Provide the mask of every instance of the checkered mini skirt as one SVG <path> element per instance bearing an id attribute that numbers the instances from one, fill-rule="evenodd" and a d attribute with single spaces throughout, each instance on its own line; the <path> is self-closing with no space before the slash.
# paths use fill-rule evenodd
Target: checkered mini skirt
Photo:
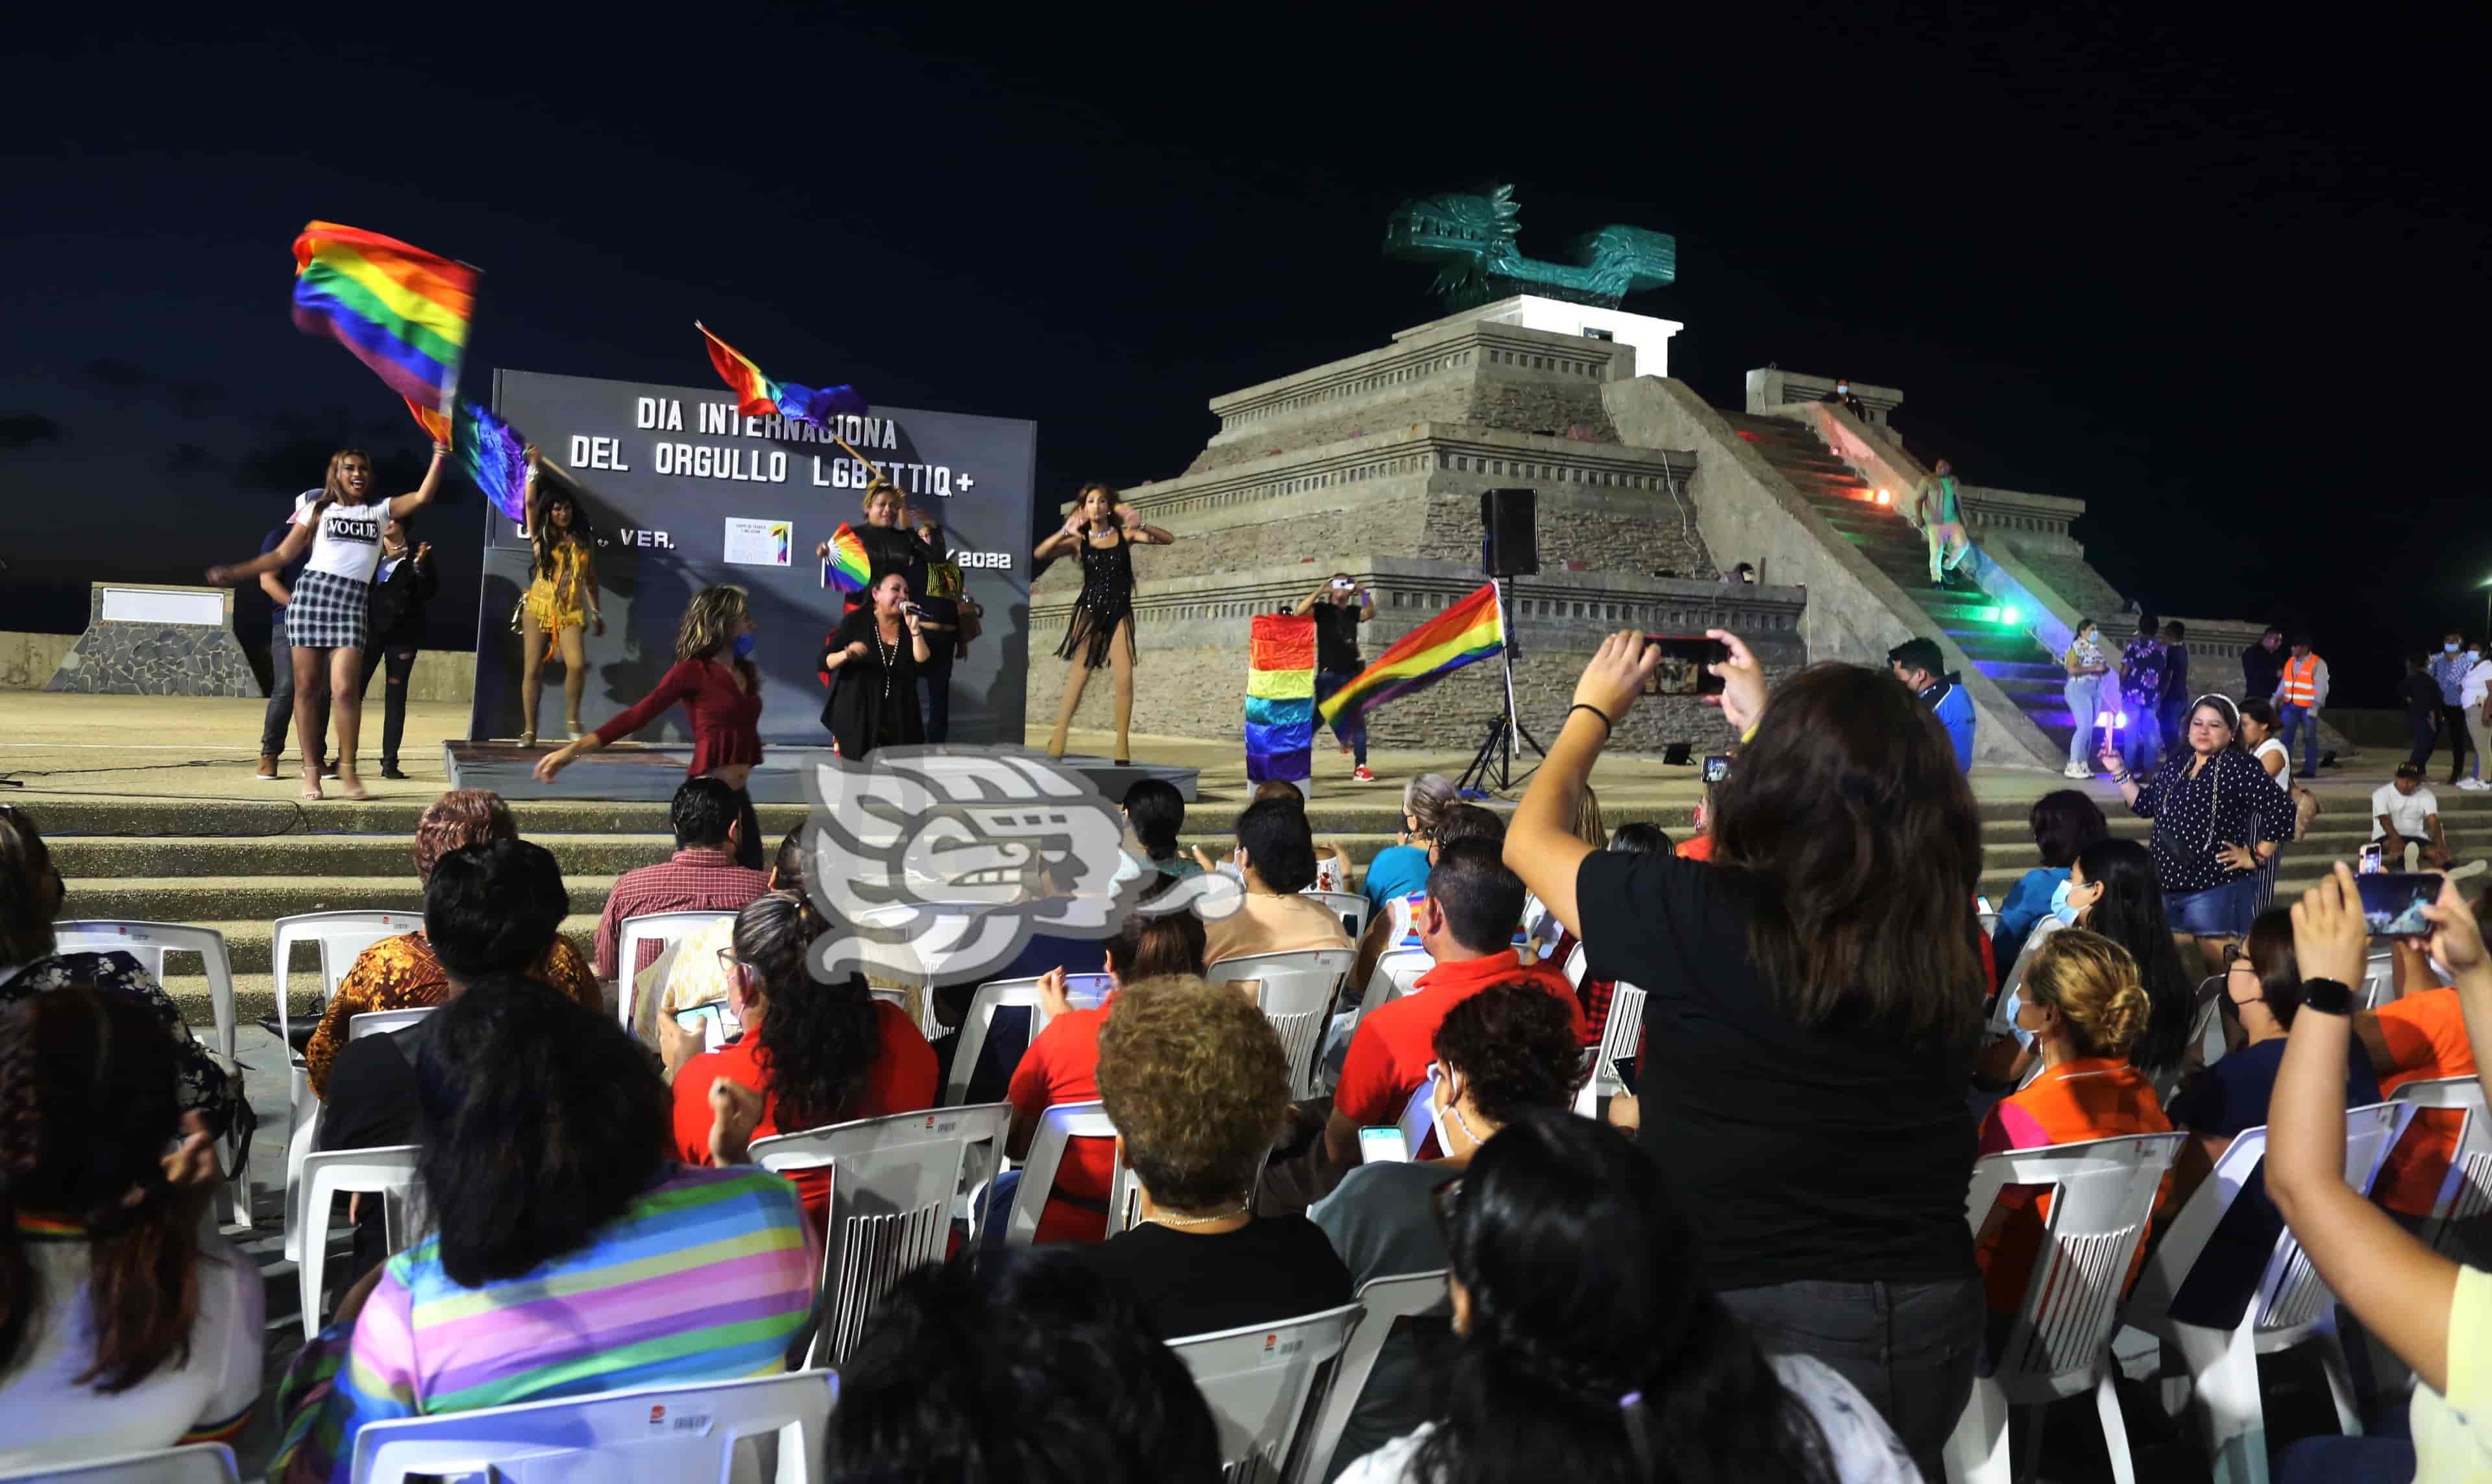
<path id="1" fill-rule="evenodd" d="M 369 583 L 332 574 L 307 570 L 295 580 L 285 617 L 288 644 L 295 648 L 368 648 Z"/>

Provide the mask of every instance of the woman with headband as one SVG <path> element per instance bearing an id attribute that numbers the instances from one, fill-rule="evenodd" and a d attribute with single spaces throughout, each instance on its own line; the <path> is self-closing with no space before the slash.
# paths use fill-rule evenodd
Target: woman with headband
<path id="1" fill-rule="evenodd" d="M 2240 746 L 2241 721 L 2239 707 L 2224 695 L 2207 694 L 2191 703 L 2180 737 L 2151 776 L 2132 775 L 2112 745 L 2104 746 L 2100 759 L 2135 815 L 2154 820 L 2149 846 L 2163 889 L 2165 910 L 2175 935 L 2193 937 L 2210 974 L 2222 972 L 2224 949 L 2245 934 L 2256 909 L 2262 866 L 2296 833 L 2295 804 Z"/>

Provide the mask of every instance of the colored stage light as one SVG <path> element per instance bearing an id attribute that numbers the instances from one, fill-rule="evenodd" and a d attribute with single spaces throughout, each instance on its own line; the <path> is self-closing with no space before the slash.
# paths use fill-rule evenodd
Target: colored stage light
<path id="1" fill-rule="evenodd" d="M 2018 608 L 2012 606 L 2002 606 L 1998 609 L 1999 617 L 1999 622 L 2008 625 L 2015 625 L 2020 620 L 2020 612 Z"/>
<path id="2" fill-rule="evenodd" d="M 1875 490 L 1875 502 L 1883 506 L 1888 505 L 1892 502 L 1890 493 L 1886 489 L 1881 488 Z"/>

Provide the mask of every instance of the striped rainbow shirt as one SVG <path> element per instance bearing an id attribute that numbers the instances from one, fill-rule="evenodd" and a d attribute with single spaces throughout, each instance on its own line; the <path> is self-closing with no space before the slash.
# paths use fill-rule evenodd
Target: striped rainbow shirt
<path id="1" fill-rule="evenodd" d="M 434 1238 L 394 1256 L 352 1328 L 333 1323 L 301 1352 L 278 1389 L 277 1410 L 287 1425 L 270 1477 L 347 1484 L 356 1434 L 367 1423 L 668 1383 L 737 1379 L 783 1371 L 788 1346 L 809 1315 L 821 1261 L 792 1185 L 780 1176 L 749 1168 L 708 1169 L 672 1166 L 587 1246 L 516 1278 L 464 1289 L 442 1272 Z"/>

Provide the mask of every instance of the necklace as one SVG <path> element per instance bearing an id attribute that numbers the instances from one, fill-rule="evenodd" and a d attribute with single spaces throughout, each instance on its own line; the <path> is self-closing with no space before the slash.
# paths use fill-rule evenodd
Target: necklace
<path id="1" fill-rule="evenodd" d="M 1197 1227 L 1214 1224 L 1247 1212 L 1251 1209 L 1250 1203 L 1242 1203 L 1238 1206 L 1219 1213 L 1197 1217 L 1177 1217 L 1155 1212 L 1149 1219 L 1152 1223 L 1173 1228 Z"/>
<path id="2" fill-rule="evenodd" d="M 890 697 L 892 670 L 896 664 L 897 644 L 886 645 L 881 636 L 878 622 L 874 628 L 874 638 L 883 672 L 882 697 L 886 700 Z"/>

